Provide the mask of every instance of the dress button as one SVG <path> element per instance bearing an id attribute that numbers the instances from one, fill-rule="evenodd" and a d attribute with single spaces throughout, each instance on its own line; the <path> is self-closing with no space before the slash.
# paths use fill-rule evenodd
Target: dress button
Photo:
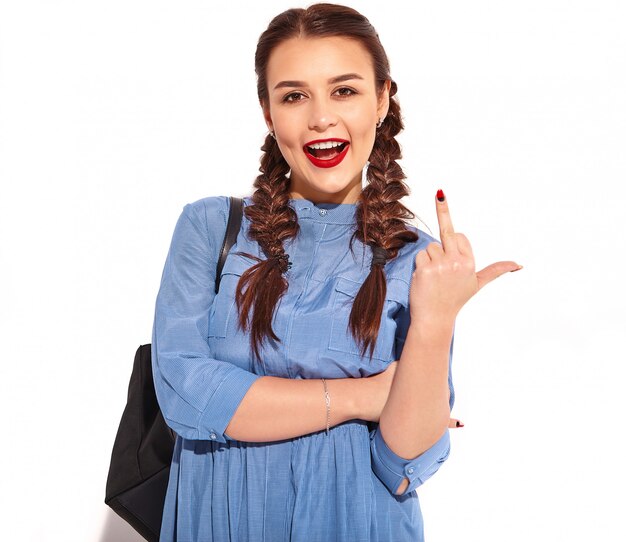
<path id="1" fill-rule="evenodd" d="M 325 209 L 321 209 L 320 208 L 319 213 L 321 216 L 325 216 L 327 214 L 327 210 Z"/>
<path id="2" fill-rule="evenodd" d="M 412 474 L 414 472 L 414 468 L 413 467 L 409 467 L 407 470 L 408 474 Z"/>
<path id="3" fill-rule="evenodd" d="M 209 435 L 212 440 L 214 440 L 218 437 L 217 436 L 214 432 L 211 432 L 210 435 Z"/>

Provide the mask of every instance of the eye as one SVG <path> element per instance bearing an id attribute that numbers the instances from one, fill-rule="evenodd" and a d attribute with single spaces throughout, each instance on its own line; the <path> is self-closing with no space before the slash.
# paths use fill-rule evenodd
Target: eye
<path id="1" fill-rule="evenodd" d="M 357 94 L 355 90 L 348 87 L 341 87 L 335 92 L 339 92 L 341 97 L 349 97 L 349 96 Z M 348 91 L 346 92 L 348 93 L 344 92 L 343 91 Z"/>
<path id="2" fill-rule="evenodd" d="M 295 102 L 300 101 L 299 99 L 295 99 L 296 98 L 300 96 L 304 96 L 299 92 L 292 92 L 284 97 L 282 101 L 287 103 L 291 103 Z M 292 99 L 290 98 L 294 97 L 294 99 Z"/>

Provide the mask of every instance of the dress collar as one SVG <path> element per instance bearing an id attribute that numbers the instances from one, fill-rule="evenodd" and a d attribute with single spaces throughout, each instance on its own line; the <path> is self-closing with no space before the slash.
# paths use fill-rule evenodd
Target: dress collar
<path id="1" fill-rule="evenodd" d="M 341 224 L 351 224 L 355 223 L 356 203 L 343 203 L 339 204 L 333 203 L 314 203 L 308 199 L 298 198 L 297 199 L 291 198 L 288 203 L 296 212 L 298 219 L 304 219 L 322 223 Z M 246 204 L 251 204 L 251 197 L 245 197 Z"/>

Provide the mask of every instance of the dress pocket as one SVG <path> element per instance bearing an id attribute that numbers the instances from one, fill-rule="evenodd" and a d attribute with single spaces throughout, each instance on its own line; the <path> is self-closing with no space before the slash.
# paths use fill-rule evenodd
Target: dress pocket
<path id="1" fill-rule="evenodd" d="M 235 296 L 237 285 L 243 272 L 254 264 L 251 260 L 242 256 L 235 254 L 229 254 L 222 269 L 219 290 L 215 297 L 209 314 L 208 337 L 212 337 L 223 338 L 227 337 L 229 327 L 233 326 L 233 333 L 235 333 L 237 324 L 238 316 L 235 301 Z"/>
<path id="2" fill-rule="evenodd" d="M 360 349 L 348 328 L 348 322 L 354 300 L 362 284 L 346 277 L 338 277 L 334 289 L 332 305 L 331 326 L 328 349 L 351 354 L 361 357 Z M 396 324 L 394 317 L 405 302 L 405 283 L 397 279 L 387 278 L 387 292 L 381 318 L 381 322 L 377 339 L 371 358 L 387 362 L 395 361 L 394 345 L 395 341 Z M 369 359 L 369 351 L 366 351 L 365 359 Z"/>

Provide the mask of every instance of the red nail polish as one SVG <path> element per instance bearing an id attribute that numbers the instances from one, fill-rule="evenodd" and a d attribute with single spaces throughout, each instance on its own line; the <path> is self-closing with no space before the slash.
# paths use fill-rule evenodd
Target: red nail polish
<path id="1" fill-rule="evenodd" d="M 443 191 L 440 189 L 439 189 L 436 194 L 438 201 L 442 202 L 445 200 L 445 196 Z"/>

